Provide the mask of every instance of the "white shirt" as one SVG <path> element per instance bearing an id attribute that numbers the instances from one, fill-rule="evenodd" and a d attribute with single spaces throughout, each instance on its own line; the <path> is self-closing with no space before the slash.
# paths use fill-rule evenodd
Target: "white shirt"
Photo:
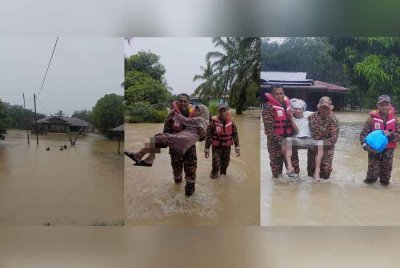
<path id="1" fill-rule="evenodd" d="M 309 126 L 309 116 L 313 114 L 313 112 L 305 111 L 304 110 L 303 117 L 301 118 L 297 118 L 293 116 L 293 119 L 295 123 L 299 130 L 297 134 L 294 135 L 294 137 L 312 137 L 311 132 Z"/>

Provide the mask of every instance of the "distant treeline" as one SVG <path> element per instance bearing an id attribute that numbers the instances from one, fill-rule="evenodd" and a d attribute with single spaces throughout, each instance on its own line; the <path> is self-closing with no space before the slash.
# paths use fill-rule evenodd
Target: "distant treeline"
<path id="1" fill-rule="evenodd" d="M 30 129 L 35 118 L 34 115 L 34 111 L 27 109 L 20 105 L 12 105 L 8 103 L 4 103 L 6 114 L 7 112 L 8 118 L 8 128 L 13 129 Z M 37 113 L 37 119 L 41 119 L 47 116 L 45 114 Z"/>
<path id="2" fill-rule="evenodd" d="M 98 100 L 92 110 L 86 110 L 74 111 L 72 117 L 81 119 L 94 125 L 99 132 L 109 138 L 113 138 L 117 133 L 109 130 L 123 124 L 124 118 L 123 113 L 124 109 L 124 105 L 123 103 L 124 97 L 116 94 L 107 94 Z M 35 120 L 34 111 L 27 109 L 20 105 L 13 105 L 6 103 L 0 101 L 0 140 L 4 139 L 4 134 L 6 134 L 8 129 L 31 129 Z M 37 120 L 46 117 L 46 114 L 37 113 Z M 54 116 L 64 117 L 65 115 L 62 111 L 58 111 Z"/>

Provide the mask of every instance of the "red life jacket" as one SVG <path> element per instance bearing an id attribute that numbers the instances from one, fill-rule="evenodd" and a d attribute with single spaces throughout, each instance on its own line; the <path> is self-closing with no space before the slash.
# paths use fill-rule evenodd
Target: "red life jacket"
<path id="1" fill-rule="evenodd" d="M 215 130 L 212 136 L 212 146 L 218 147 L 222 146 L 223 147 L 229 147 L 233 145 L 233 135 L 232 137 L 233 132 L 231 116 L 232 115 L 228 112 L 225 123 L 225 125 L 221 122 L 218 116 L 213 116 L 212 119 L 215 125 Z"/>
<path id="2" fill-rule="evenodd" d="M 391 132 L 395 133 L 396 129 L 396 124 L 395 111 L 393 107 L 392 107 L 389 112 L 387 117 L 387 121 L 385 123 L 384 121 L 377 110 L 370 112 L 370 114 L 373 119 L 373 129 L 376 130 L 391 130 Z M 397 148 L 397 144 L 396 141 L 390 141 L 387 146 L 386 148 L 389 149 L 393 149 Z"/>
<path id="3" fill-rule="evenodd" d="M 274 129 L 275 134 L 285 137 L 291 136 L 293 134 L 293 130 L 287 112 L 290 108 L 290 99 L 285 96 L 284 98 L 286 109 L 270 94 L 269 93 L 265 93 L 265 95 L 269 103 L 273 106 L 274 110 Z"/>
<path id="4" fill-rule="evenodd" d="M 179 132 L 183 130 L 185 128 L 179 123 L 181 122 L 177 121 L 173 120 L 172 123 L 172 128 L 174 131 L 175 132 Z M 190 103 L 188 108 L 189 112 L 189 116 L 187 116 L 191 118 L 194 117 L 195 109 Z M 177 101 L 174 101 L 172 104 L 174 111 L 180 114 L 182 114 L 177 104 Z"/>

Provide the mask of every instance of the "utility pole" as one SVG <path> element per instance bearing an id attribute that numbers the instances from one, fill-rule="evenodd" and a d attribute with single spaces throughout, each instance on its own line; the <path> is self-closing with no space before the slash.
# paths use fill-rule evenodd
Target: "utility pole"
<path id="1" fill-rule="evenodd" d="M 28 126 L 26 130 L 27 132 L 27 136 L 28 146 L 30 144 L 29 133 Z M 26 108 L 24 93 L 23 94 L 24 108 L 25 110 Z"/>
<path id="2" fill-rule="evenodd" d="M 36 96 L 34 93 L 34 106 L 35 122 L 35 129 L 37 142 L 37 146 L 39 144 L 38 133 L 37 121 L 36 106 Z"/>

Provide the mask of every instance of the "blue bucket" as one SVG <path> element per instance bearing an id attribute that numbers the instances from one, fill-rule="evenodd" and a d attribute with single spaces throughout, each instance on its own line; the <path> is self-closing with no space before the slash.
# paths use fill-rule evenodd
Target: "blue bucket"
<path id="1" fill-rule="evenodd" d="M 374 131 L 367 135 L 367 136 L 365 139 L 366 144 L 373 150 L 379 153 L 380 153 L 386 149 L 388 143 L 388 139 L 386 135 L 384 134 L 383 130 L 374 130 Z"/>

